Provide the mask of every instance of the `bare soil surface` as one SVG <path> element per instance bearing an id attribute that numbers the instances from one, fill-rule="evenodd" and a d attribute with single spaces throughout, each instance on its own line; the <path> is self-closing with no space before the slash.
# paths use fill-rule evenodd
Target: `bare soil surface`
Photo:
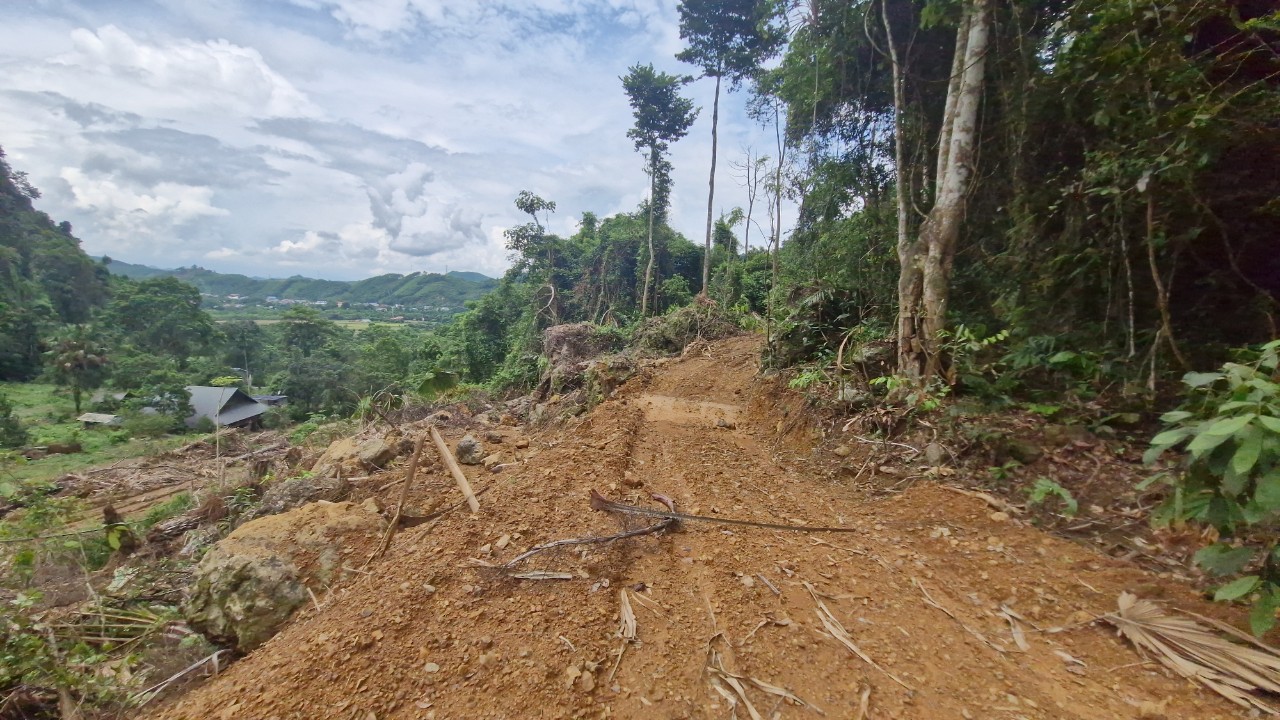
<path id="1" fill-rule="evenodd" d="M 1121 590 L 1238 623 L 1230 609 L 1206 604 L 1193 586 L 1082 544 L 1057 538 L 938 483 L 965 483 L 960 474 L 908 484 L 901 493 L 869 493 L 799 444 L 780 415 L 776 388 L 756 379 L 757 338 L 741 337 L 706 345 L 645 371 L 594 411 L 537 437 L 523 459 L 494 474 L 468 467 L 482 512 L 457 511 L 398 533 L 389 553 L 326 594 L 268 643 L 189 694 L 148 710 L 153 718 L 490 718 L 569 717 L 1089 718 L 1235 718 L 1239 708 L 1143 659 L 1096 616 L 1113 611 Z M 571 545 L 535 555 L 518 570 L 568 573 L 572 579 L 524 580 L 494 568 L 536 545 L 562 539 L 614 534 L 650 523 L 591 511 L 587 501 L 592 488 L 617 501 L 658 508 L 650 493 L 669 496 L 681 512 L 763 522 L 850 528 L 848 533 L 808 533 L 687 521 L 675 532 L 603 544 Z M 410 503 L 422 508 L 449 506 L 460 497 L 447 473 L 431 466 L 410 494 Z M 635 617 L 637 642 L 627 643 L 619 635 L 624 589 Z M 862 657 L 835 639 L 841 626 Z"/>

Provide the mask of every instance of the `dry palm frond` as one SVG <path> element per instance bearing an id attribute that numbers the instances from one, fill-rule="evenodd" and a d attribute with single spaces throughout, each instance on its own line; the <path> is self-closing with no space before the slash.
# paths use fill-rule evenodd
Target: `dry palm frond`
<path id="1" fill-rule="evenodd" d="M 620 627 L 617 634 L 625 640 L 635 640 L 637 629 L 637 623 L 635 615 L 631 605 L 627 591 L 624 589 L 620 591 Z"/>
<path id="2" fill-rule="evenodd" d="M 1141 651 L 1150 654 L 1177 674 L 1200 683 L 1238 705 L 1275 715 L 1280 713 L 1251 693 L 1262 691 L 1280 694 L 1280 652 L 1222 623 L 1203 618 L 1219 629 L 1250 643 L 1253 647 L 1230 641 L 1191 619 L 1168 615 L 1152 602 L 1139 599 L 1128 592 L 1120 594 L 1117 613 L 1103 616 L 1104 620 L 1113 625 Z"/>

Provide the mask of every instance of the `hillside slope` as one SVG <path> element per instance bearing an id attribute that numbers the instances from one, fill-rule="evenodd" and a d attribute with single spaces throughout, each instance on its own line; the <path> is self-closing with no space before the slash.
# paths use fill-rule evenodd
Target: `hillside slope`
<path id="1" fill-rule="evenodd" d="M 880 499 L 829 477 L 803 450 L 779 440 L 779 411 L 756 378 L 757 339 L 743 336 L 707 346 L 644 373 L 574 425 L 536 437 L 537 455 L 501 474 L 476 473 L 471 480 L 481 494 L 481 513 L 453 512 L 437 523 L 403 530 L 387 556 L 323 599 L 267 644 L 179 701 L 151 711 L 155 718 L 304 718 L 728 717 L 736 682 L 761 716 L 855 718 L 865 700 L 871 718 L 1237 718 L 1234 706 L 1147 663 L 1107 627 L 1087 620 L 1114 610 L 1118 592 L 1128 589 L 1222 618 L 1225 610 L 1202 603 L 1190 588 L 1021 524 L 979 501 L 926 482 Z M 509 578 L 487 565 L 506 562 L 537 543 L 620 532 L 617 518 L 588 508 L 592 488 L 624 502 L 654 506 L 649 493 L 667 494 L 683 512 L 759 521 L 851 528 L 849 533 L 809 533 L 688 521 L 678 532 L 602 545 L 576 545 L 534 556 L 522 570 L 568 572 L 573 579 L 536 581 Z M 410 495 L 419 507 L 458 498 L 449 475 L 436 469 Z M 638 639 L 618 658 L 621 595 L 625 588 L 635 613 Z M 833 639 L 818 616 L 820 599 L 875 667 Z M 1027 649 L 1020 651 L 1001 606 L 1022 615 Z M 813 707 L 804 708 L 765 691 L 748 677 L 784 689 Z"/>
<path id="2" fill-rule="evenodd" d="M 138 279 L 161 276 L 175 277 L 196 286 L 201 292 L 221 296 L 236 294 L 259 301 L 271 296 L 301 300 L 344 300 L 355 303 L 367 302 L 413 306 L 441 306 L 461 308 L 464 302 L 478 298 L 498 285 L 496 280 L 471 272 L 387 274 L 356 281 L 325 280 L 301 277 L 267 279 L 221 273 L 194 266 L 167 270 L 113 260 L 108 267 L 112 274 Z"/>

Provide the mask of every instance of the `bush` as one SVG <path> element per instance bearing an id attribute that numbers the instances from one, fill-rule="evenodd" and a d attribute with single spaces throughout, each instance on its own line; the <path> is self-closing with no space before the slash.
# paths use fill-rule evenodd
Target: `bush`
<path id="1" fill-rule="evenodd" d="M 716 305 L 696 303 L 672 311 L 663 316 L 645 319 L 635 332 L 635 343 L 644 349 L 665 353 L 678 353 L 695 340 L 715 340 L 739 334 L 741 330 L 729 315 Z"/>
<path id="2" fill-rule="evenodd" d="M 156 438 L 164 435 L 174 430 L 176 424 L 174 418 L 162 413 L 133 412 L 125 415 L 122 424 L 123 430 L 133 437 L 148 438 Z"/>
<path id="3" fill-rule="evenodd" d="M 1155 516 L 1156 523 L 1182 523 L 1189 520 L 1212 524 L 1223 540 L 1200 550 L 1194 560 L 1211 574 L 1225 578 L 1240 575 L 1216 590 L 1215 600 L 1252 600 L 1251 628 L 1259 635 L 1275 625 L 1275 612 L 1280 606 L 1280 547 L 1275 530 L 1280 529 L 1280 339 L 1264 345 L 1260 350 L 1242 353 L 1242 363 L 1226 363 L 1219 372 L 1189 373 L 1182 379 L 1188 393 L 1183 408 L 1161 416 L 1168 429 L 1155 436 L 1143 460 L 1152 464 L 1167 450 L 1182 446 L 1187 453 L 1177 468 L 1146 480 L 1141 487 L 1160 481 L 1172 489 Z"/>
<path id="4" fill-rule="evenodd" d="M 272 406 L 262 416 L 263 428 L 270 430 L 277 430 L 287 427 L 290 423 L 290 418 L 287 409 L 281 406 Z"/>
<path id="5" fill-rule="evenodd" d="M 18 418 L 13 413 L 13 408 L 6 395 L 0 394 L 0 448 L 18 448 L 23 446 L 28 442 L 29 434 Z"/>

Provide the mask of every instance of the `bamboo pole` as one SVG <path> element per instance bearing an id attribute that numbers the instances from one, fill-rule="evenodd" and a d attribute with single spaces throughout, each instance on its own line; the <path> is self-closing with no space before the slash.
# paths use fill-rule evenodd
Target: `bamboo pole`
<path id="1" fill-rule="evenodd" d="M 479 505 L 475 495 L 466 477 L 435 426 L 431 425 L 429 429 L 432 438 L 441 456 L 467 501 L 469 507 L 472 513 L 479 513 Z"/>

